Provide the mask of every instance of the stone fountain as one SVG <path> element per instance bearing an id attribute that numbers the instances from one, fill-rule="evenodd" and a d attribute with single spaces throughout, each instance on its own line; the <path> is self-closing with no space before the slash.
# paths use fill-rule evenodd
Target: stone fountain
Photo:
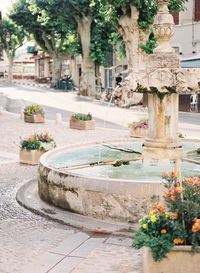
<path id="1" fill-rule="evenodd" d="M 138 161 L 138 154 L 133 159 L 133 154 L 127 159 L 131 162 L 129 166 L 124 165 L 119 168 L 114 167 L 111 162 L 115 159 L 120 157 L 119 153 L 101 145 L 93 144 L 87 146 L 83 145 L 76 145 L 69 147 L 62 147 L 44 154 L 41 158 L 38 173 L 38 187 L 40 197 L 47 202 L 68 210 L 85 215 L 102 219 L 110 219 L 120 221 L 137 221 L 148 209 L 150 196 L 154 194 L 159 195 L 163 193 L 163 188 L 160 178 L 162 172 L 157 175 L 158 180 L 153 175 L 164 163 L 167 172 L 169 169 L 169 163 L 175 166 L 176 172 L 180 174 L 180 164 L 183 154 L 183 149 L 182 144 L 177 138 L 178 110 L 178 97 L 180 93 L 192 93 L 200 91 L 200 69 L 181 69 L 178 58 L 170 44 L 170 39 L 174 32 L 174 24 L 172 15 L 169 14 L 168 7 L 168 0 L 158 0 L 159 10 L 155 18 L 153 26 L 154 32 L 158 42 L 158 45 L 153 54 L 148 57 L 146 70 L 140 71 L 135 71 L 128 76 L 128 82 L 131 90 L 135 92 L 148 93 L 149 129 L 148 135 L 142 146 L 142 155 Z M 183 162 L 182 171 L 188 170 L 190 176 L 196 175 L 200 172 L 199 164 L 188 163 Z M 130 141 L 129 146 L 138 147 L 136 142 Z M 101 160 L 98 159 L 100 149 L 101 151 Z M 128 156 L 123 153 L 123 156 Z"/>
<path id="2" fill-rule="evenodd" d="M 154 50 L 153 54 L 149 55 L 146 60 L 147 66 L 145 71 L 134 72 L 128 76 L 130 89 L 137 92 L 148 93 L 148 103 L 149 129 L 148 136 L 143 145 L 143 161 L 155 161 L 157 162 L 172 160 L 178 160 L 182 158 L 182 145 L 177 138 L 178 114 L 178 95 L 184 93 L 192 94 L 200 92 L 200 69 L 188 69 L 180 68 L 180 63 L 179 58 L 170 44 L 170 40 L 174 33 L 174 23 L 173 16 L 169 13 L 168 6 L 168 0 L 158 0 L 158 13 L 155 17 L 153 25 L 153 31 L 157 41 L 157 46 Z"/>

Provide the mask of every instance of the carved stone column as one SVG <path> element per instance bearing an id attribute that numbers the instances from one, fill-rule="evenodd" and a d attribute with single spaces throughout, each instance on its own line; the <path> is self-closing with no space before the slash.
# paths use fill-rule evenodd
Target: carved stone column
<path id="1" fill-rule="evenodd" d="M 156 94 L 148 95 L 149 128 L 148 136 L 143 146 L 143 161 L 166 161 L 179 159 L 182 155 L 182 146 L 177 137 L 178 113 L 178 93 L 170 94 L 170 93 L 162 98 Z M 158 13 L 155 17 L 153 27 L 154 34 L 159 45 L 154 49 L 154 53 L 149 57 L 147 68 L 148 87 L 153 87 L 157 88 L 158 92 L 163 93 L 167 92 L 167 87 L 173 87 L 176 83 L 176 78 L 173 72 L 176 69 L 180 67 L 178 58 L 170 44 L 170 39 L 174 32 L 174 23 L 173 18 L 168 9 L 168 0 L 158 0 L 159 8 Z"/>

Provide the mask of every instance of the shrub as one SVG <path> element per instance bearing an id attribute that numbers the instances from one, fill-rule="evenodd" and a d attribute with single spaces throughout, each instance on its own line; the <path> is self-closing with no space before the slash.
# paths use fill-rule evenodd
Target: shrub
<path id="1" fill-rule="evenodd" d="M 42 107 L 42 106 L 35 104 L 30 105 L 26 106 L 24 110 L 24 114 L 28 115 L 39 114 L 44 115 L 44 111 Z"/>
<path id="2" fill-rule="evenodd" d="M 92 115 L 90 113 L 86 114 L 80 113 L 77 113 L 71 117 L 78 120 L 89 121 L 87 120 L 92 120 Z"/>
<path id="3" fill-rule="evenodd" d="M 53 138 L 49 132 L 45 131 L 45 132 L 38 134 L 34 134 L 30 136 L 23 139 L 21 139 L 20 146 L 21 149 L 32 150 L 42 150 L 47 151 L 52 149 L 56 147 L 56 144 Z"/>

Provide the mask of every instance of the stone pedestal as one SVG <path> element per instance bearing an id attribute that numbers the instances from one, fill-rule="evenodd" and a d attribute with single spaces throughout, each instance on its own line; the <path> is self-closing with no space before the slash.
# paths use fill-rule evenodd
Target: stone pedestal
<path id="1" fill-rule="evenodd" d="M 161 99 L 155 94 L 155 95 L 148 94 L 148 99 L 149 125 L 148 136 L 144 143 L 142 157 L 143 155 L 144 160 L 149 161 L 153 160 L 166 161 L 178 159 L 182 158 L 182 144 L 178 140 L 177 135 L 178 113 L 178 95 L 174 94 L 168 95 Z"/>

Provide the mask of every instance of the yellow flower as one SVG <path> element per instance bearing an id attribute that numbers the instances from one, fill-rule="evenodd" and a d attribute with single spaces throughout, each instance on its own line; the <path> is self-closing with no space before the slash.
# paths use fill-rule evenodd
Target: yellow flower
<path id="1" fill-rule="evenodd" d="M 157 217 L 154 215 L 153 214 L 150 218 L 150 221 L 153 223 L 157 221 Z"/>
<path id="2" fill-rule="evenodd" d="M 166 212 L 165 215 L 166 218 L 170 218 L 170 213 L 168 212 Z"/>
<path id="3" fill-rule="evenodd" d="M 147 224 L 143 224 L 142 227 L 143 229 L 147 229 L 148 225 Z"/>

